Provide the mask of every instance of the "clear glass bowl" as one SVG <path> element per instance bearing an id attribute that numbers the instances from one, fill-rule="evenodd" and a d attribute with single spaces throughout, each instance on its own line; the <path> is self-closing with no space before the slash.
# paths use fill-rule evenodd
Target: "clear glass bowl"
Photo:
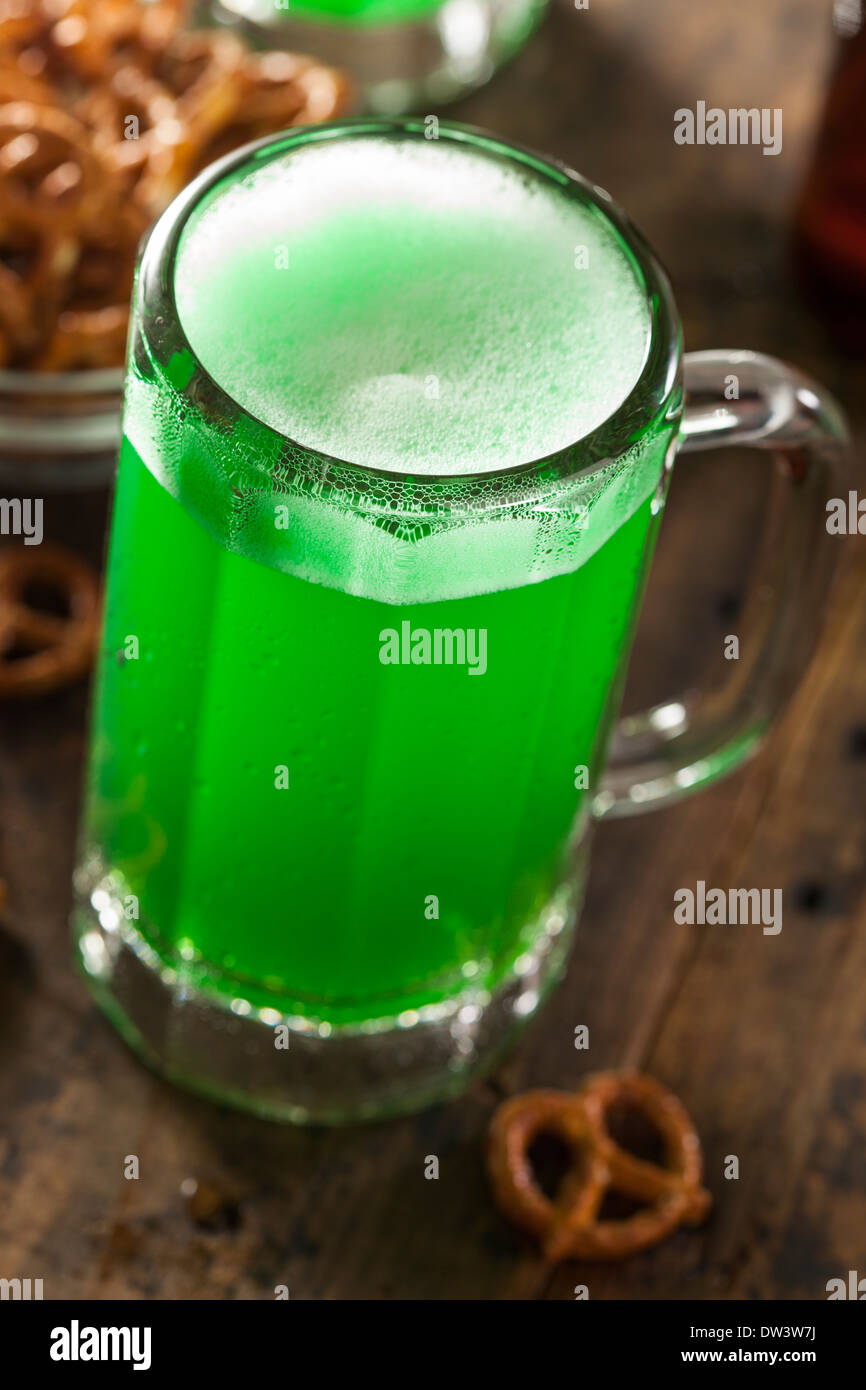
<path id="1" fill-rule="evenodd" d="M 30 493 L 77 490 L 107 484 L 113 475 L 120 439 L 124 368 L 119 367 L 62 373 L 40 373 L 0 369 L 0 490 L 23 489 Z"/>

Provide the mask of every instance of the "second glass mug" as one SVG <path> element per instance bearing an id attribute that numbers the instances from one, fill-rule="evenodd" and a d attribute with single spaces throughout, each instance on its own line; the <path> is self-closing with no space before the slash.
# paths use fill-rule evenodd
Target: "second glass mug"
<path id="1" fill-rule="evenodd" d="M 582 438 L 540 459 L 478 474 L 403 474 L 334 458 L 287 437 L 238 404 L 202 365 L 177 312 L 175 269 L 186 224 L 257 170 L 340 141 L 413 142 L 433 161 L 422 120 L 361 120 L 291 132 L 236 152 L 204 172 L 161 217 L 143 250 L 134 296 L 125 418 L 109 563 L 105 631 L 94 706 L 91 756 L 73 928 L 83 970 L 97 1001 L 142 1058 L 174 1080 L 217 1099 L 290 1122 L 344 1122 L 416 1109 L 455 1094 L 499 1057 L 561 975 L 581 905 L 593 822 L 673 803 L 743 763 L 755 749 L 809 660 L 832 567 L 825 506 L 845 428 L 832 397 L 793 368 L 751 352 L 682 353 L 679 321 L 667 278 L 647 245 L 606 193 L 555 162 L 466 127 L 441 126 L 439 148 L 455 145 L 591 210 L 630 261 L 644 295 L 650 335 L 642 370 L 621 405 Z M 615 724 L 633 630 L 675 454 L 731 444 L 758 449 L 775 466 L 776 506 L 739 629 L 741 654 L 723 691 L 685 696 Z M 409 647 L 423 634 L 452 647 L 439 664 L 414 660 Z M 384 634 L 397 652 L 392 666 L 381 655 Z"/>
<path id="2" fill-rule="evenodd" d="M 199 6 L 205 23 L 224 22 L 237 26 L 256 46 L 286 48 L 302 53 L 314 53 L 322 61 L 347 71 L 359 88 L 366 111 L 381 115 L 394 115 L 450 101 L 488 80 L 496 69 L 522 46 L 541 18 L 546 0 L 213 0 Z"/>

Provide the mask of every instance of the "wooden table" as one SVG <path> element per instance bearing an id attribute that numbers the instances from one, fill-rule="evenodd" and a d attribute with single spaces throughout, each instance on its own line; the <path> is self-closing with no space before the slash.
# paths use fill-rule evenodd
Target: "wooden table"
<path id="1" fill-rule="evenodd" d="M 98 1016 L 69 964 L 66 921 L 87 707 L 83 687 L 2 716 L 0 866 L 9 886 L 0 932 L 0 1276 L 44 1277 L 46 1298 L 270 1299 L 278 1283 L 300 1299 L 569 1299 L 580 1282 L 594 1299 L 824 1298 L 827 1279 L 866 1268 L 866 867 L 866 683 L 863 543 L 839 541 L 841 568 L 822 642 L 805 684 L 767 747 L 746 771 L 676 809 L 598 831 L 589 895 L 568 978 L 506 1066 L 458 1102 L 403 1121 L 337 1132 L 295 1131 L 218 1109 L 153 1079 Z M 587 11 L 558 6 L 517 61 L 454 114 L 559 155 L 608 188 L 631 212 L 672 271 L 690 346 L 748 346 L 792 358 L 836 390 L 862 435 L 864 368 L 841 358 L 788 279 L 784 254 L 791 202 L 802 173 L 831 47 L 827 11 L 807 0 L 723 0 L 709 7 L 678 0 L 593 0 Z M 703 1140 L 716 1209 L 710 1223 L 620 1267 L 568 1264 L 551 1273 L 492 1208 L 482 1168 L 482 1135 L 498 1098 L 526 1086 L 572 1087 L 588 1070 L 625 1065 L 641 1066 L 673 1088 L 692 1112 Z M 684 460 L 677 474 L 631 673 L 628 702 L 635 706 L 717 673 L 756 535 L 764 474 L 752 456 Z M 769 159 L 756 149 L 674 145 L 673 110 L 702 98 L 710 104 L 784 108 L 784 154 Z M 702 878 L 711 885 L 782 887 L 785 907 L 783 932 L 674 926 L 673 892 Z M 105 498 L 48 499 L 48 534 L 99 554 Z M 574 1027 L 589 1025 L 590 1051 L 574 1050 Z M 140 1180 L 124 1180 L 124 1157 L 140 1156 Z M 439 1181 L 424 1180 L 425 1156 L 440 1158 Z M 725 1157 L 739 1156 L 739 1180 L 723 1178 Z M 200 1184 L 192 1202 L 180 1190 L 187 1179 Z"/>

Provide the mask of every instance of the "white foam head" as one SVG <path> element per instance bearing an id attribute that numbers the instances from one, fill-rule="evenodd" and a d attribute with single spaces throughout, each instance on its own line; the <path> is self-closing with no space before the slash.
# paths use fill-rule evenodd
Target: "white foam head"
<path id="1" fill-rule="evenodd" d="M 551 179 L 457 141 L 387 138 L 358 135 L 306 145 L 263 166 L 203 200 L 184 230 L 177 261 L 176 290 L 181 320 L 195 352 L 223 388 L 251 413 L 298 442 L 347 461 L 402 473 L 459 474 L 507 468 L 539 458 L 586 436 L 621 404 L 639 376 L 649 344 L 645 290 L 613 227 L 594 206 L 573 199 Z"/>

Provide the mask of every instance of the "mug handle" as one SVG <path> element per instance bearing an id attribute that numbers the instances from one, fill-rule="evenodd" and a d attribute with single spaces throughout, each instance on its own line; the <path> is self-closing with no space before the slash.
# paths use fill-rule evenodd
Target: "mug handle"
<path id="1" fill-rule="evenodd" d="M 836 556 L 825 522 L 836 462 L 848 438 L 843 415 L 831 395 L 796 369 L 773 358 L 749 351 L 709 350 L 684 355 L 685 408 L 678 445 L 683 453 L 737 444 L 769 452 L 775 463 L 775 485 L 759 556 L 738 629 L 740 652 L 722 689 L 691 692 L 619 721 L 612 738 L 605 777 L 592 805 L 595 817 L 623 817 L 676 802 L 741 766 L 752 756 L 805 670 L 815 644 Z M 725 391 L 733 378 L 739 398 L 727 400 Z"/>

